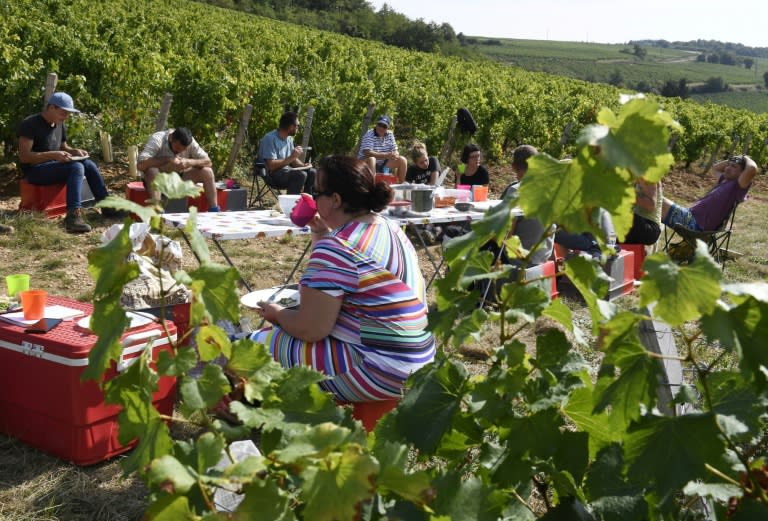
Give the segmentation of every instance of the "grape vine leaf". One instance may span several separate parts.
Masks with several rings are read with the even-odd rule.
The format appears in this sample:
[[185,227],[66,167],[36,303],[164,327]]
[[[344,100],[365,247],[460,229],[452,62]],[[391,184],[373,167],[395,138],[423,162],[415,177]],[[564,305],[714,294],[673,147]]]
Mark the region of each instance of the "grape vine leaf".
[[704,479],[707,475],[704,469],[705,462],[718,462],[726,449],[713,413],[701,413],[674,417],[644,417],[638,422],[629,427],[625,440],[625,457],[629,475],[633,482],[644,485],[648,484],[662,497],[682,487],[690,480]]
[[188,498],[184,496],[174,495],[165,495],[158,498],[151,504],[145,513],[145,517],[154,521],[199,521],[199,516],[191,509]]
[[660,369],[657,361],[648,356],[648,352],[639,343],[624,342],[613,347],[604,359],[603,366],[614,366],[620,368],[620,374],[617,378],[610,374],[603,374],[602,370],[599,378],[595,395],[595,412],[600,413],[610,406],[612,414],[618,414],[627,421],[639,419],[641,412],[641,405],[651,408],[656,395],[655,391],[657,384],[658,373]]
[[[431,453],[435,451],[443,435],[451,430],[454,415],[459,409],[465,386],[465,381],[468,375],[465,367],[459,363],[438,355],[432,365],[421,369],[418,373],[419,377],[413,379],[413,385],[403,397],[398,408],[397,427],[401,435],[419,450]],[[429,420],[429,429],[424,429],[425,418]]]
[[494,489],[475,477],[465,479],[458,473],[450,473],[435,480],[435,488],[440,491],[435,500],[433,507],[436,513],[446,515],[453,521],[494,521],[498,519],[500,511],[509,501],[507,495]]
[[183,464],[171,455],[164,455],[151,462],[147,478],[156,487],[172,493],[186,493],[197,484],[198,476],[191,468]]
[[114,262],[114,259],[126,259],[133,250],[127,227],[123,227],[112,240],[98,248],[91,250],[88,254],[88,271],[95,280],[93,318],[91,322],[94,334],[99,337],[88,355],[89,363],[82,376],[83,380],[89,379],[98,380],[111,363],[118,360],[122,351],[119,339],[130,322],[119,301],[123,285],[139,276],[139,266],[134,262]]
[[655,302],[652,313],[672,326],[678,326],[687,321],[698,318],[702,314],[712,313],[721,294],[720,282],[722,275],[721,269],[709,255],[705,243],[698,241],[694,260],[687,266],[679,266],[673,262],[663,253],[654,254],[647,257],[644,264],[646,274],[639,288],[640,306],[646,306]]
[[378,474],[379,468],[377,461],[355,444],[349,444],[344,447],[340,453],[325,456],[324,461],[316,466],[308,466],[300,473],[303,480],[300,496],[306,503],[303,514],[306,519],[322,521],[333,521],[339,519],[353,519],[359,507],[359,503],[371,497],[373,493],[373,478]]

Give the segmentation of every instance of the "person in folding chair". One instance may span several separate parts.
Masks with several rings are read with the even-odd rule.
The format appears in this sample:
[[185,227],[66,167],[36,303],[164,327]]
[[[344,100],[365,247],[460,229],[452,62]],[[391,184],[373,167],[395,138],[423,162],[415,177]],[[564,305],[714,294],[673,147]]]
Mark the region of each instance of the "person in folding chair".
[[278,128],[264,135],[260,142],[257,162],[265,163],[269,185],[277,188],[286,189],[288,194],[297,195],[303,192],[312,193],[316,171],[311,164],[306,164],[300,159],[303,153],[303,147],[294,145],[294,138],[300,126],[298,116],[295,112],[287,111],[281,116]]
[[[717,176],[717,182],[712,189],[689,208],[681,207],[665,197],[662,208],[662,221],[664,225],[675,230],[689,246],[696,242],[688,239],[695,238],[697,233],[715,232],[723,227],[737,204],[744,200],[755,176],[759,171],[756,162],[746,155],[732,157],[714,164],[712,168],[713,174]],[[677,243],[672,242],[674,234],[666,240],[665,250],[674,258],[682,259],[693,255],[689,248],[678,252],[674,247]],[[719,245],[713,245],[710,240],[710,254],[718,255]],[[692,232],[690,237],[683,236],[684,230]]]
[[679,225],[696,232],[705,232],[718,230],[729,215],[735,204],[744,200],[754,178],[758,171],[756,163],[747,155],[732,157],[714,164],[712,170],[717,179],[715,186],[689,208],[682,207],[667,198],[663,198],[662,213],[662,222],[669,227]]

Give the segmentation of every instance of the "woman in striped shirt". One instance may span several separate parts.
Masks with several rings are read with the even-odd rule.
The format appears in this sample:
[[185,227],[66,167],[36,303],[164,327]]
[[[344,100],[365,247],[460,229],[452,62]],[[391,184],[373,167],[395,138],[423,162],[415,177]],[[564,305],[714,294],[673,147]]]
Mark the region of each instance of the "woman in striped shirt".
[[426,330],[427,322],[426,290],[414,248],[396,222],[384,218],[376,213],[386,208],[392,197],[392,190],[384,182],[374,183],[374,174],[365,162],[351,157],[331,156],[322,160],[316,181],[316,203],[319,211],[310,223],[313,244],[310,259],[300,282],[300,309],[287,309],[275,303],[260,302],[258,311],[273,327],[254,333],[252,339],[268,346],[275,359],[285,367],[308,366],[329,376],[319,385],[343,401],[376,401],[400,397],[405,381],[411,373],[433,360],[435,352],[435,338]]

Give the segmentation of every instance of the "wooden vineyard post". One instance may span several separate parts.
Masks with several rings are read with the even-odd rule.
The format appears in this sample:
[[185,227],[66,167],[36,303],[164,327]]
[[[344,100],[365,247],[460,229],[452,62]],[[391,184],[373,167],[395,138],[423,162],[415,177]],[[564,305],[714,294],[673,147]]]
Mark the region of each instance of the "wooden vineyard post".
[[306,161],[308,150],[309,152],[309,141],[311,133],[314,111],[314,107],[310,106],[307,110],[307,114],[304,125],[303,129],[302,140],[301,144],[303,151],[300,159],[303,163]]
[[54,92],[57,84],[57,73],[48,73],[45,84],[44,99],[43,106],[43,110],[46,107],[49,99]]
[[235,140],[225,167],[223,173],[223,177],[230,177],[234,167],[234,164],[245,139],[248,124],[254,107],[250,104],[247,104],[242,114]]
[[155,125],[155,132],[163,130],[166,126],[170,107],[173,99],[173,95],[169,93],[165,93],[164,97],[160,107]]
[[367,112],[363,120],[362,126],[358,141],[352,154],[355,158],[358,155],[361,144],[362,139],[365,133],[366,133],[371,122],[375,105],[374,103],[370,103],[368,106]]
[[447,136],[441,148],[438,158],[442,166],[447,166],[447,163],[453,151],[455,132],[457,124],[457,117],[454,115],[451,119],[449,125]]

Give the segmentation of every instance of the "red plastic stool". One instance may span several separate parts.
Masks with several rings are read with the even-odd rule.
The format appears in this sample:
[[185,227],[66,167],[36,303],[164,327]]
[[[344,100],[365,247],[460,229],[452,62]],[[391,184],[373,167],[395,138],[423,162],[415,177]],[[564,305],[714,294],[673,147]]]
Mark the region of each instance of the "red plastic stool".
[[66,202],[66,184],[40,185],[29,184],[25,179],[20,179],[20,188],[21,200],[19,204],[19,210],[37,211],[45,214],[49,218],[65,215],[67,211]]
[[146,206],[146,200],[150,198],[150,197],[144,186],[143,182],[139,181],[135,181],[133,182],[129,182],[126,187],[126,199],[131,201],[142,206]]
[[394,175],[390,174],[376,173],[375,176],[375,182],[383,181],[390,185],[393,184],[397,184],[397,177]]
[[634,252],[634,279],[639,280],[645,273],[642,267],[642,265],[646,256],[646,246],[642,244],[625,244],[620,244],[622,250]]
[[352,405],[352,417],[361,421],[367,432],[373,431],[379,419],[387,413],[396,408],[399,401],[399,399],[367,402],[336,402],[340,405]]

